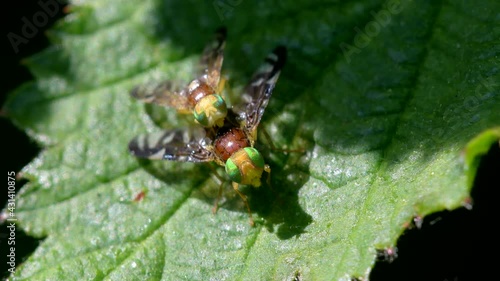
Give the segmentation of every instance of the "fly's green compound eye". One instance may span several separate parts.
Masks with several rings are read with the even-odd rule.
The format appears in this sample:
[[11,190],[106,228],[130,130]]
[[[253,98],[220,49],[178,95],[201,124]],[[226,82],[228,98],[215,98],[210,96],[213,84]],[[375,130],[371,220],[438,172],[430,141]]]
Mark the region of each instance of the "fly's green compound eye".
[[196,104],[193,112],[196,122],[205,127],[212,127],[215,125],[222,127],[224,122],[224,118],[226,117],[227,113],[227,108],[226,104],[224,100],[221,96],[216,94],[212,94],[204,97]]
[[234,161],[230,158],[226,161],[225,168],[226,172],[228,175],[231,181],[238,183],[241,183],[241,173],[239,168]]
[[251,147],[247,147],[239,150],[230,157],[226,162],[225,168],[228,175],[231,180],[237,183],[259,187],[261,184],[260,179],[265,165],[264,160],[261,154],[255,149]]
[[244,149],[249,158],[256,167],[261,168],[263,169],[265,165],[264,159],[262,156],[255,148],[251,147],[246,147]]

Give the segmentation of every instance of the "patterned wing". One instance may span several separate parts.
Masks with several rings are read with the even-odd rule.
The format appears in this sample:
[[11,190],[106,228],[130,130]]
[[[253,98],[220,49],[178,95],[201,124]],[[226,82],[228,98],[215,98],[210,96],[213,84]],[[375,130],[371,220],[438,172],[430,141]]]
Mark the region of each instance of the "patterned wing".
[[205,48],[202,55],[200,63],[200,79],[201,79],[214,89],[217,89],[220,80],[224,54],[224,50],[227,32],[226,27],[222,27],[216,30],[215,35],[213,41],[208,44]]
[[179,88],[176,84],[171,81],[166,81],[161,83],[149,83],[140,85],[134,88],[131,92],[131,96],[146,103],[152,103],[157,104],[163,106],[172,107],[182,112],[191,112],[192,109],[187,97],[187,89],[178,90]]
[[264,113],[266,106],[267,106],[280,73],[286,61],[287,51],[283,45],[275,48],[271,54],[269,54],[264,63],[253,76],[250,82],[246,87],[244,91],[243,98],[244,102],[242,110],[243,114],[242,118],[245,120],[245,129],[255,137],[256,129]]
[[157,134],[140,135],[131,140],[129,144],[129,152],[138,158],[159,159],[188,162],[205,162],[214,160],[214,155],[210,147],[211,142],[210,138],[206,137],[205,130],[201,128],[194,128],[189,130],[183,130],[179,129],[175,130],[167,131]]

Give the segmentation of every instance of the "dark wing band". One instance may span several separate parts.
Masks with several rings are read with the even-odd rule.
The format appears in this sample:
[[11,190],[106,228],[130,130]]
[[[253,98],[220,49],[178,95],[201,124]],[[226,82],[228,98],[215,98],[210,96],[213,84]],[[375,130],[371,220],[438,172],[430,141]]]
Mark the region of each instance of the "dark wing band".
[[244,105],[244,111],[245,127],[248,132],[253,132],[257,127],[264,113],[265,109],[268,104],[281,70],[286,62],[287,52],[286,48],[283,45],[275,48],[271,54],[269,54],[264,63],[253,76],[249,84],[245,88],[243,95]]
[[220,80],[221,74],[221,70],[223,62],[224,54],[224,50],[227,33],[226,27],[222,27],[216,30],[213,41],[208,44],[205,48],[202,55],[200,63],[201,72],[199,74],[200,78],[205,80],[205,82],[214,89],[217,89]]
[[159,159],[188,162],[205,162],[214,160],[214,155],[210,148],[211,140],[206,137],[204,129],[200,128],[194,128],[189,130],[179,130],[181,129],[167,131],[157,134],[140,135],[131,140],[129,144],[129,152],[138,158]]

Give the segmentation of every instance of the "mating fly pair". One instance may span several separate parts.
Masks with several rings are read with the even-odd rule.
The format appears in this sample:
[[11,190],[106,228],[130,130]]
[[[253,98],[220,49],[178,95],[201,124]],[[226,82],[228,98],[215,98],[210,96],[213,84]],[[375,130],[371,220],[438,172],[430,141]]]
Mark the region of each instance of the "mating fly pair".
[[140,135],[130,141],[128,150],[138,158],[159,159],[188,162],[215,162],[224,167],[227,174],[233,184],[234,189],[243,200],[249,213],[251,225],[253,222],[250,209],[245,196],[238,189],[238,184],[251,185],[258,188],[261,184],[261,178],[264,171],[270,174],[270,168],[265,162],[260,152],[253,147],[257,137],[257,129],[286,59],[286,48],[281,46],[274,49],[244,89],[241,105],[234,108],[228,108],[224,99],[218,93],[222,91],[221,71],[226,34],[226,30],[222,28],[216,31],[215,41],[205,48],[201,60],[201,73],[183,89],[175,89],[173,83],[167,82],[156,85],[141,85],[132,90],[131,95],[135,98],[148,103],[152,103],[177,109],[181,113],[192,113],[196,122],[204,127],[170,130],[157,134]]

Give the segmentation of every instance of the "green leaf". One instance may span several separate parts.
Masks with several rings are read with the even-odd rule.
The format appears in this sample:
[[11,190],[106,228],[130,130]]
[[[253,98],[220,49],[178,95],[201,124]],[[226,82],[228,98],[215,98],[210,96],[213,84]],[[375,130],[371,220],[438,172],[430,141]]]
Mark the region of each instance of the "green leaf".
[[490,149],[494,144],[500,146],[500,127],[496,127],[485,131],[471,140],[467,145],[464,150],[465,162],[465,167],[467,174],[467,182],[470,187],[473,186],[476,175],[477,170],[478,170],[481,158],[482,157],[487,154]]
[[[37,79],[12,92],[3,110],[45,149],[22,173],[31,181],[17,194],[18,225],[31,236],[46,238],[30,258],[18,268],[13,280],[73,280],[96,279],[129,280],[348,280],[353,277],[367,280],[379,249],[393,247],[414,217],[446,209],[456,209],[467,202],[476,165],[465,170],[460,153],[470,139],[485,129],[499,125],[500,115],[500,33],[499,2],[495,1],[334,1],[168,1],[76,1],[70,14],[49,33],[54,46],[25,61]],[[258,225],[250,228],[244,207],[227,182],[218,214],[210,213],[219,186],[210,166],[185,163],[139,161],[127,153],[127,142],[137,134],[187,125],[170,110],[161,118],[154,115],[155,110],[129,98],[128,91],[136,84],[159,78],[191,79],[196,61],[213,30],[222,24],[229,28],[224,70],[235,90],[243,86],[268,52],[279,43],[288,46],[289,58],[261,124],[272,136],[276,147],[305,148],[306,154],[274,152],[259,138],[259,146],[272,168],[271,186],[245,190]]]

